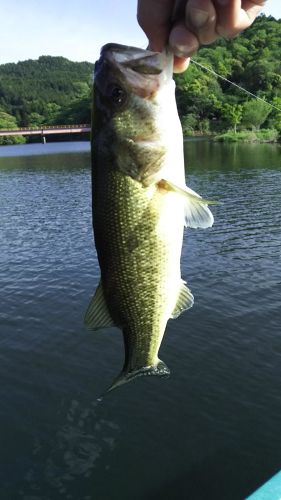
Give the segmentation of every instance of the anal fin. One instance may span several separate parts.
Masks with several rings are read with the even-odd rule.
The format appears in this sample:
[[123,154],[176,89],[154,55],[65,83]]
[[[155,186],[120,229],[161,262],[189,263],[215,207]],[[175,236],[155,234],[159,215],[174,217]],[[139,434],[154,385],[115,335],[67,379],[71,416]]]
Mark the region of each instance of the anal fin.
[[110,327],[115,326],[109,312],[105,301],[104,294],[101,281],[100,282],[93,297],[90,302],[85,314],[84,323],[87,328],[94,331],[102,328],[106,328]]
[[174,319],[178,317],[183,311],[187,310],[193,306],[194,302],[194,298],[191,292],[184,281],[181,281],[178,297],[174,310],[172,311],[171,318]]

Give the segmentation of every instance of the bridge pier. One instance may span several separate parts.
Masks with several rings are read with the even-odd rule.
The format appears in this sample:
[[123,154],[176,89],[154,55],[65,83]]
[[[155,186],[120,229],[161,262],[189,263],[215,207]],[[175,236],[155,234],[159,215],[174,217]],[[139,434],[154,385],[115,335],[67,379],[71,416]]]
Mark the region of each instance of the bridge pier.
[[42,135],[42,143],[45,144],[46,144],[46,137]]

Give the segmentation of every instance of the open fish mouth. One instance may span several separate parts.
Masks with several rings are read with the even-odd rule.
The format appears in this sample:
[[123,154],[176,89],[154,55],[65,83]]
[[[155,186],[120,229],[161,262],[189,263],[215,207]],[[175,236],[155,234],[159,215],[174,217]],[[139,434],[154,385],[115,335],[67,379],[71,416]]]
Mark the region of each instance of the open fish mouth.
[[100,58],[95,67],[95,74],[97,74],[105,68],[110,68],[111,74],[116,76],[119,75],[132,91],[137,95],[143,98],[153,98],[158,91],[163,85],[172,81],[173,67],[173,55],[165,50],[161,53],[130,46],[122,45],[114,43],[109,43],[102,47]]
[[117,64],[121,64],[125,67],[127,67],[140,74],[149,75],[158,75],[166,68],[167,64],[168,55],[165,51],[161,53],[129,46],[122,45],[113,43],[109,43],[102,47],[101,56],[107,57],[108,53],[110,53],[112,58]]
[[155,52],[148,50],[130,46],[122,45],[114,43],[109,43],[101,48],[101,57],[109,60],[125,70],[126,68],[131,70],[140,75],[155,76],[159,75],[164,71],[166,72],[169,67],[169,74],[171,77],[173,64],[173,58],[172,54],[165,50],[162,52]]

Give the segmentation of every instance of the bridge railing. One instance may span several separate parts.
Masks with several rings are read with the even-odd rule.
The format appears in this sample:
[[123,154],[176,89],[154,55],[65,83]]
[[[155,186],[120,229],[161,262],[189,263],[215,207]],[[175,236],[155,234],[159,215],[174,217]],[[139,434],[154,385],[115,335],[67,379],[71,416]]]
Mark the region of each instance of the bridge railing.
[[0,128],[0,136],[7,135],[40,135],[51,134],[72,133],[76,133],[78,134],[84,132],[89,132],[91,128],[91,125],[86,123],[82,123],[78,125],[44,125],[36,127],[30,127],[8,128],[6,129]]
[[12,128],[4,129],[0,128],[0,132],[3,136],[5,132],[9,133],[18,132],[28,132],[50,130],[54,130],[54,131],[63,129],[67,130],[80,129],[88,129],[90,128],[90,124],[77,124],[73,125],[44,125],[33,127],[26,127]]

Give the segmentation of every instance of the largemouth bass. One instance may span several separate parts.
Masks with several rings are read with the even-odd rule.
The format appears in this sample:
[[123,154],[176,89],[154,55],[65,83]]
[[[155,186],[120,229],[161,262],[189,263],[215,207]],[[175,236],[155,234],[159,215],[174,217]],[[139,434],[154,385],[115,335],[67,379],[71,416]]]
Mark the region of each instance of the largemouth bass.
[[210,227],[213,223],[213,217],[207,205],[209,201],[202,198],[185,185],[185,179],[182,132],[175,100],[175,85],[172,78],[173,58],[171,54],[154,52],[116,44],[107,44],[102,48],[100,58],[95,66],[92,136],[92,164],[93,224],[96,248],[101,272],[100,283],[86,313],[85,322],[88,327],[94,330],[115,325],[122,329],[125,349],[125,362],[120,374],[108,390],[143,375],[168,376],[170,372],[165,363],[159,359],[158,353],[168,320],[176,317],[192,306],[194,300],[191,292],[181,278],[180,261],[184,225],[191,227]]

